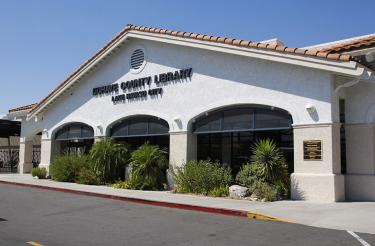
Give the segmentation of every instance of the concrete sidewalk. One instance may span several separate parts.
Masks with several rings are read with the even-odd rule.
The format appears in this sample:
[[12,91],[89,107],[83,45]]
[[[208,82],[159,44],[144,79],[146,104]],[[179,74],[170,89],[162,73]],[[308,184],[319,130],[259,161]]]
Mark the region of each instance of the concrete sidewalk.
[[0,174],[0,181],[29,185],[34,185],[51,188],[93,193],[101,195],[107,195],[119,197],[139,199],[147,201],[170,203],[180,205],[180,204],[208,208],[234,210],[259,213],[289,221],[306,225],[334,229],[348,230],[358,232],[375,234],[375,202],[353,202],[331,203],[316,203],[304,201],[281,201],[269,203],[255,202],[244,200],[236,200],[224,198],[215,198],[183,194],[176,194],[166,191],[140,191],[117,189],[104,186],[96,186],[57,182],[49,180],[39,180],[32,178],[30,174]]

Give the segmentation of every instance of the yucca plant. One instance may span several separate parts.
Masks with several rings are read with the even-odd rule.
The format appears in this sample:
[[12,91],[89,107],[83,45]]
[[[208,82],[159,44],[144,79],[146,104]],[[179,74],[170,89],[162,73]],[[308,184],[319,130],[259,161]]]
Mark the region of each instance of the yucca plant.
[[109,183],[113,182],[119,179],[123,176],[125,167],[128,163],[130,155],[129,146],[126,144],[115,143],[113,139],[107,138],[102,140],[95,143],[92,147],[89,153],[90,161],[93,166],[94,173],[100,178],[102,182]]
[[255,172],[258,179],[265,182],[273,184],[285,183],[288,178],[288,174],[286,162],[284,158],[282,153],[273,140],[267,139],[261,139],[256,142],[252,148],[252,155],[250,158],[251,165],[255,165]]
[[156,145],[151,145],[148,141],[132,153],[131,158],[130,164],[131,170],[131,179],[134,189],[159,190],[163,188],[163,183],[166,183],[166,178],[165,171],[168,167],[168,163],[167,156],[168,153],[166,149],[163,149]]

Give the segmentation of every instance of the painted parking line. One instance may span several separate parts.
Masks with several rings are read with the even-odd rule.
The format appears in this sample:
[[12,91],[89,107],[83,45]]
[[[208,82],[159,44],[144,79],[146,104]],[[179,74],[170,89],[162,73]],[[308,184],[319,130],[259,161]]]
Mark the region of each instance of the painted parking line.
[[27,241],[29,242],[25,242],[28,244],[34,246],[43,246],[43,245],[34,241]]
[[357,240],[364,246],[372,246],[364,240],[355,233],[351,231],[346,231]]

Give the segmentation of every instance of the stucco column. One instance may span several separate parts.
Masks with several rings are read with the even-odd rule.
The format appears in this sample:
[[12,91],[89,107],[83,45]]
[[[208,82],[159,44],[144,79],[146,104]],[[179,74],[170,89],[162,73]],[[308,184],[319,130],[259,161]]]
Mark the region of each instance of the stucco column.
[[347,172],[345,180],[346,184],[346,195],[348,200],[375,201],[375,127],[375,123],[364,123],[360,124],[345,124],[346,140]]
[[173,167],[177,167],[181,166],[190,160],[196,159],[197,147],[197,139],[196,134],[195,134],[188,132],[173,132],[175,133],[170,133],[170,156],[169,154],[170,163]]
[[32,169],[33,166],[32,161],[33,141],[32,140],[28,140],[20,139],[19,159],[19,164],[18,168],[19,173],[30,173]]
[[[197,135],[190,132],[176,132],[170,133],[169,160],[170,164],[173,168],[180,167],[189,161],[197,158]],[[173,181],[172,177],[168,174],[168,184],[170,188],[173,188]]]
[[41,142],[41,162],[39,166],[40,167],[42,168],[43,167],[49,170],[49,167],[55,157],[58,155],[60,147],[59,143],[60,142],[49,139],[42,139]]
[[[292,199],[328,202],[340,201],[345,200],[345,188],[344,177],[341,173],[340,148],[340,124],[336,123],[331,124],[322,124],[300,125],[294,126],[294,172],[291,176],[291,193]],[[308,160],[304,158],[303,141],[320,140],[322,147],[322,160]]]

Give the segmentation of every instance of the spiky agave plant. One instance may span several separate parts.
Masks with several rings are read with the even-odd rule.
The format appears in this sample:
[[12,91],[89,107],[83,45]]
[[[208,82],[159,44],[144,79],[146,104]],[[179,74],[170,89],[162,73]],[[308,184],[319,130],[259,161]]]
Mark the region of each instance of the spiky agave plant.
[[123,171],[125,166],[128,163],[130,156],[129,146],[126,144],[115,143],[113,139],[107,138],[99,141],[94,144],[91,149],[89,155],[91,164],[95,173],[102,181],[106,183],[110,183],[115,181],[121,177]]
[[167,156],[168,153],[166,149],[163,149],[156,145],[151,145],[148,141],[136,150],[132,152],[130,164],[131,168],[131,178],[136,189],[144,189],[157,190],[162,189],[162,186],[166,179],[165,176],[165,171],[168,167],[168,163]]
[[256,175],[258,179],[261,179],[261,181],[267,182],[272,184],[285,183],[288,178],[288,174],[286,162],[284,157],[282,153],[273,140],[267,139],[261,139],[256,142],[252,148],[252,155],[250,158],[251,164],[255,165]]

